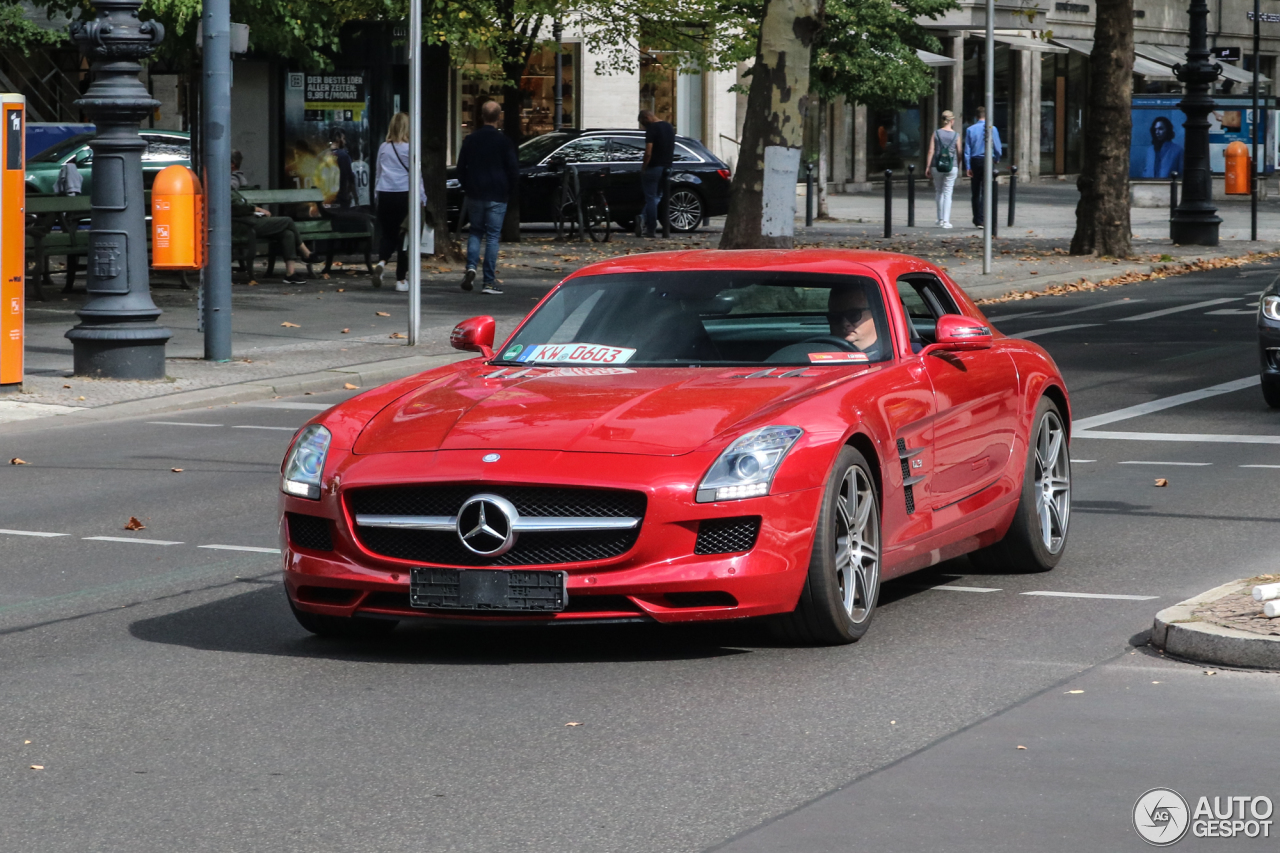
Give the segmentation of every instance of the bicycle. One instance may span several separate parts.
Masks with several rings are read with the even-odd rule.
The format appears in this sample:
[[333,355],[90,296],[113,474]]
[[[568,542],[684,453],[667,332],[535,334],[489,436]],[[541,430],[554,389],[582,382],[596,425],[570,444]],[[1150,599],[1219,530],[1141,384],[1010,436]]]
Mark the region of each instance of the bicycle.
[[[607,199],[603,187],[590,185],[595,180],[588,180],[588,186],[584,189],[580,164],[567,164],[563,159],[557,158],[552,161],[553,168],[560,173],[556,207],[556,231],[558,240],[581,240],[584,233],[594,242],[609,242],[611,238],[612,222]],[[606,168],[588,175],[588,179],[597,179],[606,184],[609,176]]]

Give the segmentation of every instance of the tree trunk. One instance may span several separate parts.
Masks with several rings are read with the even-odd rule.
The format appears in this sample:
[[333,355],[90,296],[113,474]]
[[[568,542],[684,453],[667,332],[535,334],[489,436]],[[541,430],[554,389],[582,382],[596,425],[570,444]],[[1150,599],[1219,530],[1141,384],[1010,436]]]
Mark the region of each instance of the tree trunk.
[[1098,0],[1095,40],[1090,60],[1090,108],[1085,130],[1084,168],[1078,181],[1080,197],[1077,207],[1077,224],[1070,248],[1071,255],[1096,254],[1102,256],[1127,257],[1131,251],[1129,180],[1134,44],[1133,29],[1133,0]]
[[828,155],[831,129],[829,120],[830,116],[831,105],[826,101],[820,102],[819,117],[817,176],[818,174],[816,217],[822,219],[830,219],[828,203],[827,185],[830,179],[830,159]]
[[809,102],[810,47],[819,25],[819,0],[766,0],[755,62],[753,66],[738,166],[731,190],[729,212],[719,248],[792,248],[796,205],[796,182],[799,171],[805,113]]
[[447,205],[448,115],[447,94],[449,90],[450,62],[448,45],[436,42],[424,44],[422,82],[421,86],[423,113],[421,117],[422,169],[429,219],[434,223],[436,255],[450,261],[462,260],[460,255],[453,243],[447,217]]
[[[520,80],[528,62],[528,51],[521,51],[519,62],[504,63],[504,72],[508,85],[503,86],[503,131],[517,148],[522,143],[522,112],[523,93],[520,87]],[[518,182],[511,190],[501,235],[502,242],[521,242],[520,189]]]

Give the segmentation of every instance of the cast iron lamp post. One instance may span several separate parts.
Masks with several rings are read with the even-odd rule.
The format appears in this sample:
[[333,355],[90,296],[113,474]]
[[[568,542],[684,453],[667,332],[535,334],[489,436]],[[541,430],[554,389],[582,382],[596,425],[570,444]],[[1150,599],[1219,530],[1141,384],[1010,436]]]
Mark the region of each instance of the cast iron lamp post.
[[140,60],[153,54],[165,32],[158,21],[139,21],[138,12],[142,0],[96,0],[97,19],[71,22],[70,35],[92,62],[93,82],[83,98],[76,102],[96,125],[97,133],[92,142],[93,172],[87,279],[88,301],[76,312],[82,321],[65,335],[73,342],[75,375],[120,379],[160,379],[165,376],[164,348],[171,331],[155,323],[161,314],[150,296],[145,203],[141,158],[148,145],[139,135],[139,123],[158,106],[138,79]]
[[1179,106],[1186,116],[1182,199],[1170,220],[1170,237],[1175,244],[1218,246],[1220,219],[1213,204],[1209,151],[1209,114],[1215,106],[1209,90],[1221,71],[1220,65],[1210,63],[1207,42],[1207,24],[1208,8],[1206,0],[1191,0],[1189,11],[1190,23],[1190,41],[1187,64],[1175,65],[1174,72],[1185,87],[1185,95]]

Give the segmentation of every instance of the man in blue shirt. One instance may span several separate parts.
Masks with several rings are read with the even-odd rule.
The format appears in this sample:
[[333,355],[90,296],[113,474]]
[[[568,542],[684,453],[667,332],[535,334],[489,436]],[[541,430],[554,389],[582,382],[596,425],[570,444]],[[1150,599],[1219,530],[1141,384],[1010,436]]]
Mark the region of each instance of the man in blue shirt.
[[[983,200],[985,161],[985,136],[986,130],[985,107],[977,107],[977,120],[966,129],[963,155],[965,162],[966,174],[971,180],[971,196],[974,225],[980,228],[984,226],[983,213]],[[998,129],[992,125],[993,162],[998,162],[1002,157],[1002,147]]]

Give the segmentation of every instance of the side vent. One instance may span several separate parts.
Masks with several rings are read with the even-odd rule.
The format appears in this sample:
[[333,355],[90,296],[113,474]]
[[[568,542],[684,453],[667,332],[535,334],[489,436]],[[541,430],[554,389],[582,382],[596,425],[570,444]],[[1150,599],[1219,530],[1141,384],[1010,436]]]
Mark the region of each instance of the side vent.
[[909,450],[904,439],[900,438],[897,441],[897,449],[899,454],[904,488],[904,497],[906,510],[909,515],[915,513],[915,504],[913,491],[914,485],[923,481],[923,475],[911,476],[910,460],[922,452],[923,448]]

